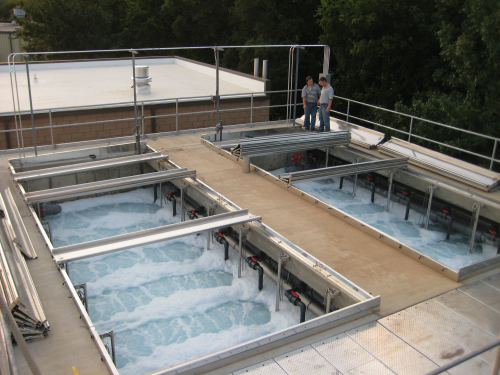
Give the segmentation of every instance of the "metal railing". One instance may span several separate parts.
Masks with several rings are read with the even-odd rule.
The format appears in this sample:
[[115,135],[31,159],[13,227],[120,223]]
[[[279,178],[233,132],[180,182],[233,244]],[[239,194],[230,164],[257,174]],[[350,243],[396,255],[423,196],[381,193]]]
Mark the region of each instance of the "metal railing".
[[[149,119],[155,119],[175,117],[175,131],[179,132],[179,118],[182,116],[187,116],[203,114],[214,114],[218,111],[216,109],[210,110],[189,112],[179,111],[179,104],[186,103],[191,103],[194,101],[212,101],[212,96],[208,95],[204,96],[199,96],[161,99],[140,101],[138,105],[140,112],[138,119],[141,124],[141,128],[140,132],[141,136],[145,136],[145,121]],[[92,110],[124,108],[129,108],[135,105],[133,102],[118,102],[101,105],[95,105],[76,107],[60,107],[33,111],[34,115],[47,114],[49,121],[49,126],[36,126],[32,137],[36,140],[36,131],[46,129],[50,129],[51,146],[56,149],[53,130],[59,128],[100,124],[134,121],[135,117],[120,118],[114,119],[90,121],[53,125],[53,115],[58,113],[79,110]],[[252,92],[220,95],[220,99],[249,98],[250,102],[250,107],[243,107],[219,109],[218,112],[246,111],[250,111],[249,115],[250,119],[249,123],[253,125],[255,111],[266,109],[287,107],[291,104],[279,104],[260,106],[255,104],[255,97],[266,97],[271,94],[287,93],[290,90],[275,90],[273,91]],[[27,131],[34,130],[30,127],[22,127],[21,115],[29,115],[31,111],[18,111],[14,116],[18,117],[19,127],[15,129],[4,130],[0,130],[0,134],[5,133],[16,133],[20,142],[18,149],[25,149],[23,133]],[[160,104],[169,105],[175,104],[175,113],[156,115],[145,115],[145,107]],[[296,103],[291,105],[296,107],[300,103]]]
[[[372,125],[377,126],[407,135],[408,137],[408,142],[411,142],[412,137],[421,140],[425,141],[478,157],[490,161],[490,165],[489,169],[492,170],[495,162],[500,163],[500,160],[494,158],[500,138],[498,138],[475,132],[434,121],[425,119],[412,115],[392,110],[346,98],[335,95],[335,99],[339,99],[347,102],[347,109],[345,113],[331,109],[331,112],[347,117],[345,118],[348,123],[350,118]],[[413,132],[413,125],[415,121],[421,121],[429,124],[436,125],[440,127],[454,130],[466,134],[476,136],[480,138],[494,141],[493,151],[491,157],[474,152],[431,139],[418,135]],[[399,116],[406,117],[410,120],[409,131],[407,131],[352,115],[350,112],[351,103],[358,104],[367,107],[398,115]]]
[[[476,357],[481,354],[496,347],[500,346],[500,339],[480,349],[476,350],[461,357],[447,364],[425,374],[426,375],[437,375],[442,373],[467,361],[471,359]],[[492,369],[491,375],[498,375],[500,367],[500,349],[497,349],[496,357],[493,364]]]
[[[217,119],[216,126],[221,127],[219,120],[219,106],[220,102],[219,87],[219,73],[220,69],[219,60],[219,53],[225,49],[240,48],[289,48],[293,52],[296,48],[315,47],[319,47],[324,48],[324,60],[323,65],[324,73],[327,73],[330,58],[329,54],[330,48],[326,45],[319,44],[313,45],[305,45],[289,44],[287,45],[243,45],[180,47],[169,47],[126,49],[93,50],[41,52],[11,53],[8,57],[13,106],[15,114],[15,121],[16,129],[18,129],[17,116],[19,112],[19,128],[22,129],[17,73],[15,66],[15,60],[16,56],[21,55],[25,58],[31,119],[31,127],[34,135],[33,142],[35,156],[37,156],[37,146],[36,144],[34,112],[32,101],[32,94],[30,85],[29,62],[29,56],[44,55],[57,55],[99,53],[119,53],[126,52],[131,53],[133,79],[134,107],[135,135],[137,147],[140,153],[140,134],[138,122],[135,70],[135,55],[140,52],[153,51],[160,51],[169,52],[177,50],[210,49],[214,51],[215,63],[216,89],[214,99]],[[19,133],[16,131],[18,146],[19,150],[24,149],[23,139],[21,136],[21,146],[19,139]],[[298,75],[298,69],[296,70],[295,85],[297,87]],[[294,95],[294,107],[297,105],[296,95]],[[297,53],[297,68],[299,62],[299,57]],[[292,92],[289,84],[289,95]],[[290,108],[289,104],[287,100],[287,107]],[[17,99],[17,110],[16,107],[16,97]],[[293,124],[295,126],[295,118]]]

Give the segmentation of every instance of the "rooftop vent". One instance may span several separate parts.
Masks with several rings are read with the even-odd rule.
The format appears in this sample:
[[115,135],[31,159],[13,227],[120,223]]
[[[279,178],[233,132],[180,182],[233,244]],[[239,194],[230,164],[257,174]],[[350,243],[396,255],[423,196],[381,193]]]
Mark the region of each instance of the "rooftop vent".
[[[148,83],[152,81],[152,79],[149,75],[149,66],[145,66],[137,65],[139,66],[135,66],[135,77],[136,89],[138,94],[146,94],[150,92],[151,91],[151,87]],[[133,81],[133,77],[131,77],[132,82]]]
[[25,16],[25,11],[23,9],[15,8],[13,10],[15,16],[19,18],[24,18]]

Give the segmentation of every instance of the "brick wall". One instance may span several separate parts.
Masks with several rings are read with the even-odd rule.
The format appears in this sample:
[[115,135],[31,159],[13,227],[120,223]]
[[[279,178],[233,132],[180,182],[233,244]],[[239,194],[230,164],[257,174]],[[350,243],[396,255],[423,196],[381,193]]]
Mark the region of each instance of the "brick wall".
[[[101,139],[134,135],[135,124],[133,107],[125,108],[112,108],[92,110],[84,110],[52,113],[52,132],[55,144]],[[200,102],[179,103],[178,130],[202,128],[214,128],[216,121],[216,113],[181,114],[191,112],[202,112],[216,109],[212,101],[198,101]],[[176,130],[176,105],[170,104],[144,105],[144,117],[172,115],[168,117],[144,118],[144,129],[145,133],[167,132]],[[220,118],[224,125],[250,123],[250,99],[228,99],[220,101]],[[36,142],[38,146],[51,144],[51,133],[49,128],[41,129],[50,126],[49,113],[35,114]],[[269,106],[269,97],[255,97],[253,104],[253,113],[252,122],[269,121],[269,108],[257,108],[263,106]],[[25,147],[33,146],[33,134],[30,115],[23,115],[21,119],[23,127],[23,137]],[[15,132],[0,133],[0,149],[17,148],[17,137]],[[16,128],[14,116],[0,116],[0,130],[12,130]],[[60,127],[56,126],[63,125],[129,118],[130,120]],[[142,107],[138,104],[138,121],[140,129],[142,129]],[[223,111],[223,110],[241,108],[237,110]]]

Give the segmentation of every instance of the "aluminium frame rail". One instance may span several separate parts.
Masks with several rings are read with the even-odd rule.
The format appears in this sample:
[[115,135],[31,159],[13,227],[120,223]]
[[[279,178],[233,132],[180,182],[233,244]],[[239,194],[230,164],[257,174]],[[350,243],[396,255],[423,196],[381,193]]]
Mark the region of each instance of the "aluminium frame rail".
[[155,243],[221,228],[259,220],[263,217],[250,214],[247,209],[243,209],[226,213],[220,214],[198,219],[159,227],[131,233],[111,237],[52,249],[55,261],[60,264],[115,252],[136,247]]
[[379,170],[402,168],[408,166],[408,157],[401,157],[403,158],[398,158],[372,161],[331,167],[293,172],[286,174],[279,175],[278,177],[289,185],[293,182],[306,181],[311,181],[335,177],[340,177],[372,172]]
[[279,153],[291,152],[310,149],[318,149],[350,144],[350,131],[339,131],[337,132],[309,133],[305,132],[298,132],[294,133],[252,138],[247,140],[240,140],[237,146],[230,150],[232,154],[239,157],[249,157],[260,156]]
[[95,161],[71,165],[40,169],[31,171],[19,172],[13,174],[14,180],[18,182],[23,181],[56,176],[75,173],[79,173],[102,169],[119,167],[132,164],[169,158],[167,155],[162,155],[161,152],[155,152],[151,153],[122,157]]
[[409,156],[409,163],[424,169],[474,187],[487,192],[498,190],[500,187],[500,174],[454,158],[406,141],[394,137],[379,147],[379,151],[383,154],[395,157]]
[[28,233],[13,197],[9,187],[4,192],[5,199],[0,200],[0,204],[4,210],[4,225],[12,243],[22,251],[27,257],[32,259],[37,258],[37,255]]
[[23,192],[24,198],[27,204],[31,204],[71,198],[100,193],[149,185],[185,178],[196,178],[196,171],[185,168],[172,170],[166,170],[145,174],[105,180],[82,184],[50,189],[31,192]]
[[[2,280],[4,292],[8,292],[12,296],[7,299],[18,324],[22,325],[23,336],[28,340],[34,340],[38,338],[42,338],[49,329],[49,325],[38,294],[36,288],[32,279],[23,254],[22,254],[16,241],[12,239],[5,221],[2,226],[0,253],[2,263],[1,268],[10,271],[5,275],[9,278]],[[0,204],[4,207],[6,206],[0,193]],[[15,300],[10,301],[8,300],[15,296]]]

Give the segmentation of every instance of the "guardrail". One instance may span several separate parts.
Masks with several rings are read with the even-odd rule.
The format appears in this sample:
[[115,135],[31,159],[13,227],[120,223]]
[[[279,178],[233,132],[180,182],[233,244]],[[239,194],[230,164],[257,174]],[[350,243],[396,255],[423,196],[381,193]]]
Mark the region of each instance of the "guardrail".
[[[476,357],[481,354],[496,347],[500,346],[500,339],[482,348],[467,354],[451,362],[432,371],[425,374],[426,375],[437,375],[442,373],[467,361],[471,359]],[[491,375],[498,375],[500,368],[500,349],[497,349],[497,354],[493,363]]]
[[[347,109],[345,113],[331,109],[331,112],[345,117],[347,122],[349,122],[349,118],[373,125],[392,130],[408,136],[408,142],[411,142],[412,137],[465,153],[490,161],[490,166],[489,168],[491,171],[495,162],[500,163],[500,160],[494,158],[500,138],[498,138],[456,127],[438,122],[421,118],[416,116],[392,110],[346,98],[335,95],[335,99],[339,99],[347,102]],[[493,151],[491,157],[473,152],[465,149],[454,146],[418,135],[413,132],[413,125],[415,121],[420,121],[441,127],[458,131],[462,133],[467,134],[494,141]],[[386,125],[359,117],[350,114],[351,103],[359,104],[365,107],[373,108],[379,110],[389,113],[408,118],[410,120],[409,131],[405,131],[391,126]]]
[[[201,114],[213,114],[219,112],[228,112],[245,110],[250,112],[250,124],[254,123],[254,110],[288,107],[291,104],[280,104],[261,106],[254,106],[254,98],[267,96],[271,94],[284,93],[288,93],[290,90],[275,90],[273,91],[251,92],[235,94],[220,95],[221,99],[228,98],[232,99],[241,97],[250,99],[250,107],[242,107],[190,112],[179,112],[179,103],[190,103],[194,101],[208,100],[212,100],[213,96],[198,96],[160,99],[137,102],[140,112],[138,119],[141,125],[141,136],[145,136],[145,120],[175,117],[175,131],[179,131],[179,117]],[[46,129],[50,129],[51,141],[50,145],[55,148],[56,144],[54,141],[53,129],[87,125],[103,124],[130,121],[134,121],[135,117],[122,118],[105,120],[90,121],[55,125],[52,119],[53,114],[63,112],[78,110],[92,110],[134,107],[134,102],[120,102],[103,105],[99,105],[75,107],[63,107],[40,110],[33,110],[34,115],[47,114],[49,118],[49,126],[36,126],[34,137],[36,140],[36,131]],[[175,113],[149,116],[145,115],[145,106],[161,104],[175,104]],[[24,149],[23,131],[33,131],[32,127],[22,127],[21,121],[19,121],[20,126],[16,129],[0,130],[0,134],[7,133],[16,133],[20,138],[20,143],[17,148]],[[16,113],[8,114],[16,116],[29,115],[31,111],[17,111]],[[302,105],[301,103],[292,104],[292,106]]]

